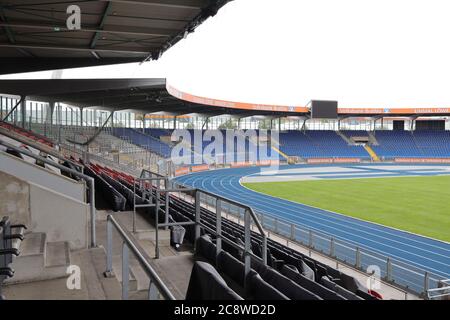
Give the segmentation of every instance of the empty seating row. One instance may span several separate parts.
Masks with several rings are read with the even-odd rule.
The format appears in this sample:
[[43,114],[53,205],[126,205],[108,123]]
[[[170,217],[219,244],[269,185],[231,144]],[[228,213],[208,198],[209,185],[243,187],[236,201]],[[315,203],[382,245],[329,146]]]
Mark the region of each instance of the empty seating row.
[[[301,274],[295,267],[284,265],[281,272],[263,264],[255,259],[252,260],[252,269],[246,277],[245,274],[245,267],[243,263],[223,249],[216,258],[216,247],[208,236],[202,236],[198,241],[196,247],[196,256],[207,261],[212,265],[215,265],[217,269],[229,285],[229,288],[234,290],[247,299],[266,299],[319,300],[364,300],[362,297],[342,287],[327,276],[323,276],[320,281],[320,284],[309,279]],[[374,298],[366,293],[365,298]]]
[[40,135],[36,133],[19,127],[2,121],[0,119],[0,127],[13,132],[20,135],[35,141],[39,143],[44,144],[50,147],[54,147],[54,143],[51,140],[44,136]]
[[165,158],[171,157],[171,146],[160,140],[154,137],[130,128],[114,128],[113,132],[114,136],[127,140],[131,141],[132,143],[159,155]]
[[307,159],[312,158],[370,158],[362,146],[356,146],[350,145],[335,131],[310,130],[308,131],[290,131],[280,132],[280,150],[284,153],[290,156],[296,156]]
[[[13,146],[24,150],[32,153],[37,156],[39,156],[56,163],[59,163],[58,159],[48,154],[30,146],[22,143],[16,140],[10,138],[4,135],[0,134],[0,140]],[[23,154],[11,148],[6,147],[0,144],[0,150],[33,164],[35,164],[48,169],[59,174],[61,173],[61,170],[49,164],[44,163],[29,156]]]
[[374,132],[379,145],[377,146],[373,146],[374,151],[380,156],[386,158],[404,157],[423,158],[445,158],[450,157],[450,131],[427,130],[409,131],[380,131]]
[[117,190],[112,186],[101,176],[101,172],[94,166],[85,166],[85,174],[95,179],[95,188],[96,194],[99,193],[108,203],[111,207],[113,211],[117,212],[118,211],[125,211],[126,207],[126,198]]

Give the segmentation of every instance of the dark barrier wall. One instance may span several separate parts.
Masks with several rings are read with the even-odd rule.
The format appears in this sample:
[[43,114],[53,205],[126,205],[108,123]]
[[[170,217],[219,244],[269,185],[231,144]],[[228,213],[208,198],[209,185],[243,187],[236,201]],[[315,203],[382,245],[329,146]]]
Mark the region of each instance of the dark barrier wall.
[[394,120],[393,123],[393,130],[396,130],[401,131],[405,130],[405,122],[402,120]]
[[422,120],[420,121],[416,121],[416,130],[445,130],[445,120]]

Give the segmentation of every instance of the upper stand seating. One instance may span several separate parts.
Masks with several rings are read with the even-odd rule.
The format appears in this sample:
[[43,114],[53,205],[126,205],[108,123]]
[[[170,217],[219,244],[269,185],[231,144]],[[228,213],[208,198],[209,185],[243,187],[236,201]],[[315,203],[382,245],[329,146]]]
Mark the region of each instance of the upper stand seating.
[[446,158],[450,157],[450,131],[424,130],[416,130],[413,134],[416,144],[422,153],[424,157],[435,158]]
[[360,158],[364,159],[369,157],[363,147],[359,146],[354,146],[348,145],[348,143],[334,131],[309,130],[307,131],[289,131],[280,133],[280,148],[282,152],[290,156],[298,156],[304,158]]
[[408,131],[397,131],[376,131],[375,136],[379,144],[378,146],[374,145],[373,144],[372,148],[378,156],[385,159],[399,157],[422,157],[424,156],[420,149],[417,146],[414,140],[412,133]]
[[171,153],[171,148],[169,145],[154,137],[130,128],[114,128],[113,133],[116,137],[129,139],[133,144],[137,145],[157,154],[165,158],[170,157]]
[[377,154],[385,158],[405,157],[416,158],[446,158],[450,157],[450,131],[427,130],[405,131],[397,131],[377,131],[376,136],[379,146],[373,146],[373,148]]

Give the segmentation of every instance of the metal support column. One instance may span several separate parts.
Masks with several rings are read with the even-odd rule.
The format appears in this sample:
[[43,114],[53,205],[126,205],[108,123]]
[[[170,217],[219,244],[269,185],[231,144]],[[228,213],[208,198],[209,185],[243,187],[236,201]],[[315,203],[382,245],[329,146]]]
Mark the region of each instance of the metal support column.
[[123,242],[122,253],[122,299],[124,300],[128,300],[129,282],[129,249],[126,243],[127,242]]
[[251,222],[251,216],[249,211],[245,210],[244,218],[245,242],[244,262],[245,264],[245,275],[244,279],[246,279],[251,269],[251,257],[249,253],[251,249],[251,232],[250,228]]
[[216,258],[217,260],[220,252],[221,252],[222,248],[222,224],[221,205],[221,201],[220,199],[216,199],[216,231],[217,235],[216,242]]
[[195,193],[195,236],[195,241],[196,243],[200,236],[200,215],[201,209],[200,196],[200,192],[198,189]]
[[142,117],[143,117],[142,120],[143,118],[142,122],[143,121],[142,133],[145,133],[145,129],[146,119],[146,114],[144,113]]
[[21,124],[22,128],[26,128],[26,96],[21,96],[20,102],[21,116]]

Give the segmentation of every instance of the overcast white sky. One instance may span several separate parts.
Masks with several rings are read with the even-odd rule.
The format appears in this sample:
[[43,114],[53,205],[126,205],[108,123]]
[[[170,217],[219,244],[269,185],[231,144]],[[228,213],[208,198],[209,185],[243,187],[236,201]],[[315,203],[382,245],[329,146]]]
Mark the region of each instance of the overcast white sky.
[[[304,105],[312,99],[338,99],[340,107],[450,107],[450,2],[446,0],[235,0],[224,7],[217,15],[200,26],[196,31],[167,52],[159,61],[150,63],[68,70],[64,71],[63,78],[114,77],[167,77],[170,84],[183,91],[212,98],[246,102],[289,105]],[[27,75],[4,76],[3,78],[50,78],[51,72],[41,72]]]

